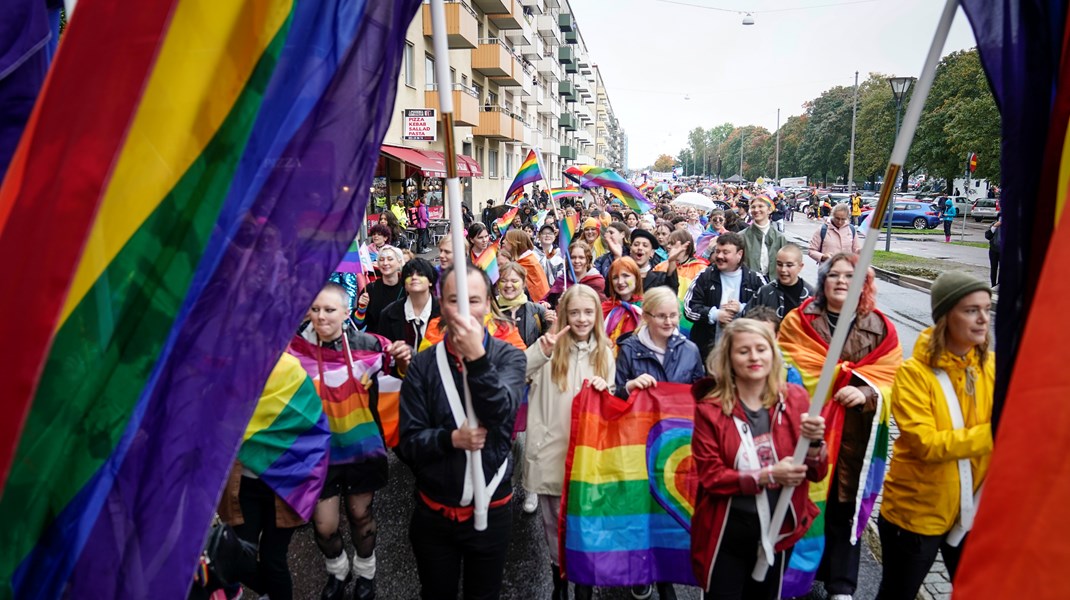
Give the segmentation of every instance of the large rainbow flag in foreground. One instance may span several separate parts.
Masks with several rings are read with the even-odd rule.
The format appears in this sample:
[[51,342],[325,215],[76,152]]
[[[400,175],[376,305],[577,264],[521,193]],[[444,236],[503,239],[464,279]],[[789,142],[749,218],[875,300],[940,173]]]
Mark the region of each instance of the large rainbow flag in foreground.
[[73,16],[0,190],[0,256],[21,258],[0,261],[1,311],[0,334],[3,344],[5,418],[0,425],[0,475],[7,473],[0,501],[0,597],[185,598],[215,506],[265,382],[309,304],[356,234],[368,196],[367,190],[391,116],[405,34],[419,1],[375,2],[266,0],[253,5],[235,0],[162,0],[139,4],[135,11],[119,0],[82,0]]
[[271,373],[244,434],[237,459],[274,491],[303,519],[309,519],[319,498],[327,471],[330,434],[320,398],[312,381],[297,359],[289,354],[284,353]]
[[564,173],[583,187],[601,187],[605,189],[631,209],[640,214],[648,212],[653,208],[653,204],[638,190],[630,183],[614,171],[608,168],[589,165],[575,165],[565,169]]
[[663,582],[696,585],[690,563],[690,524],[697,488],[691,449],[695,405],[688,385],[662,383],[654,388],[634,392],[626,402],[607,392],[597,392],[587,383],[573,401],[570,445],[566,462],[566,481],[559,524],[561,568],[571,582],[602,586],[621,586]]
[[[821,512],[804,536],[795,545],[782,582],[783,597],[790,598],[808,595],[824,550],[824,511],[841,443],[845,409],[830,398],[842,387],[850,384],[852,377],[858,377],[879,392],[876,410],[869,436],[869,448],[862,467],[863,479],[858,491],[859,495],[855,529],[851,539],[860,543],[860,537],[867,524],[882,486],[888,459],[890,406],[891,390],[897,370],[902,361],[902,352],[894,326],[882,314],[888,333],[884,341],[864,359],[858,363],[840,362],[835,373],[833,385],[822,412],[826,422],[826,439],[830,468],[824,481],[810,484],[809,495]],[[829,348],[810,323],[816,316],[803,314],[801,308],[788,313],[781,325],[778,341],[788,364],[797,368],[809,393],[813,396]]]

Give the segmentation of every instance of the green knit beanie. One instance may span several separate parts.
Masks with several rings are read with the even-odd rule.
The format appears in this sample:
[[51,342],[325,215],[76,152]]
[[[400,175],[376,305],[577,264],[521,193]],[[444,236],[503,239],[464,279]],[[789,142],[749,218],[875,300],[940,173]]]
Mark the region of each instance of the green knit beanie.
[[931,303],[932,317],[934,322],[947,313],[965,296],[977,291],[986,291],[991,295],[991,288],[986,282],[961,271],[946,271],[937,277],[931,287]]

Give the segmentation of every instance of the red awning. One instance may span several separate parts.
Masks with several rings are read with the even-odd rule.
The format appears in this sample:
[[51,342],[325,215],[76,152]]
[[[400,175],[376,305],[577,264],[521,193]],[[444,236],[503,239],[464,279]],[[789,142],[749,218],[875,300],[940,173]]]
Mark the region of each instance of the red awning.
[[[425,177],[446,178],[445,156],[442,152],[386,145],[381,145],[381,153],[404,163],[421,173]],[[457,155],[458,177],[482,177],[481,167],[473,158],[463,155]]]

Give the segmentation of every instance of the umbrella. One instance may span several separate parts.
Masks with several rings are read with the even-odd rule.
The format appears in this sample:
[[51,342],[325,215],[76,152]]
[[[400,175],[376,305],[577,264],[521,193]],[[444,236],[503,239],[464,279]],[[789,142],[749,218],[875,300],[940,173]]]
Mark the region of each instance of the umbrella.
[[699,193],[693,192],[688,192],[682,194],[674,199],[671,204],[676,206],[691,207],[697,208],[704,211],[710,211],[717,207],[712,199]]
[[666,192],[671,192],[669,185],[663,182],[658,184],[654,188],[654,193],[659,194]]

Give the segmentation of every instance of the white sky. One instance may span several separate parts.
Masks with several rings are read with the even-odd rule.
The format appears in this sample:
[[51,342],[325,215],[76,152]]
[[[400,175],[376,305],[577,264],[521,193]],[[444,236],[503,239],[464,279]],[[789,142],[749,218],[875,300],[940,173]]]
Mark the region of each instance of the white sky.
[[[708,128],[728,121],[736,125],[759,125],[775,132],[779,107],[782,124],[789,115],[803,114],[802,104],[835,85],[853,86],[855,70],[863,82],[870,72],[918,77],[944,3],[934,0],[677,0],[686,3],[754,13],[755,26],[742,26],[743,15],[654,0],[571,0],[572,10],[593,62],[599,65],[615,114],[629,137],[629,168],[648,166],[661,152],[674,156],[685,146],[687,132],[697,126]],[[959,9],[942,55],[975,46],[974,37],[963,12]]]

